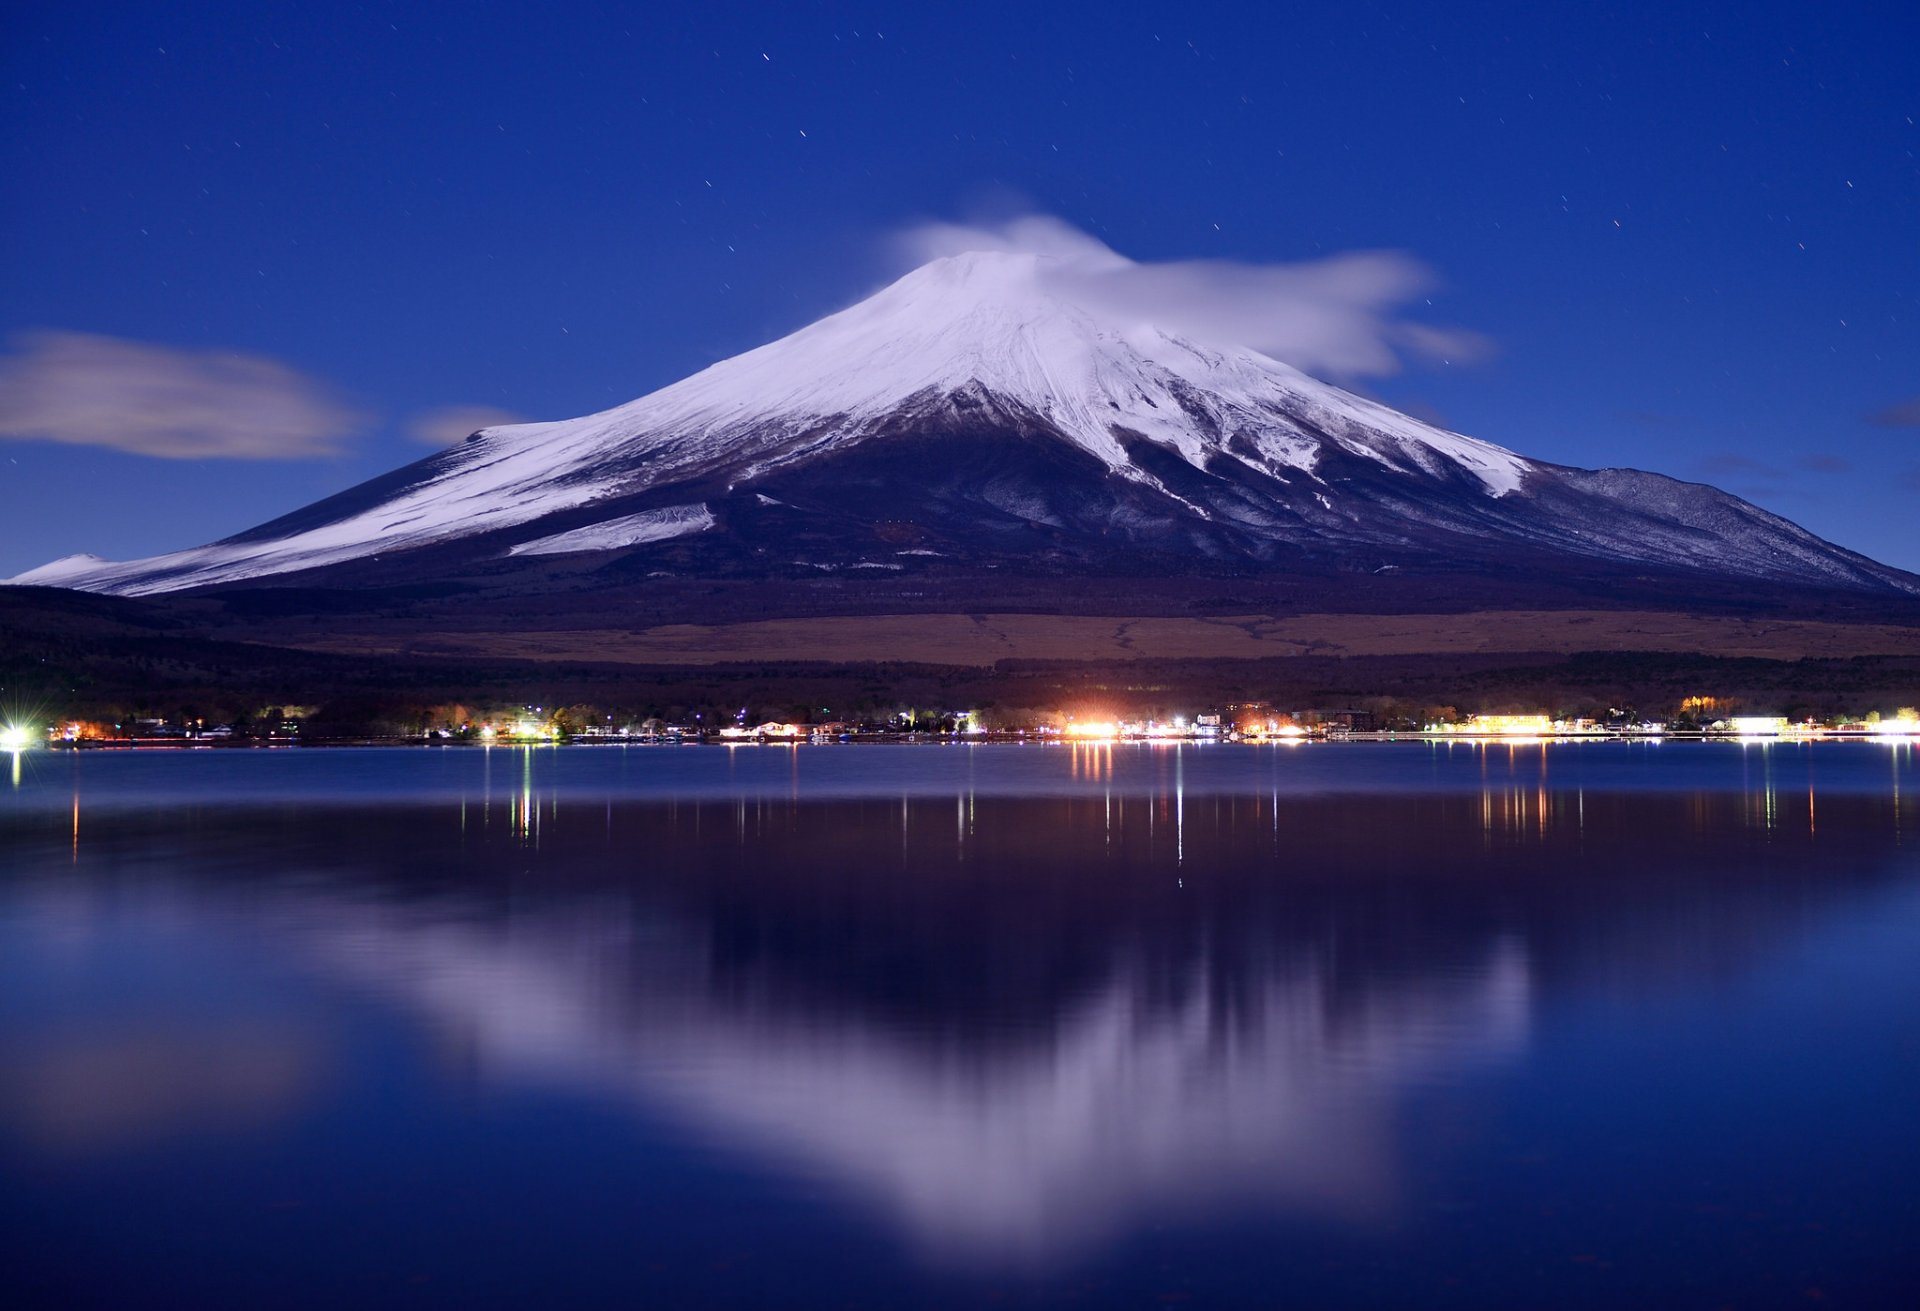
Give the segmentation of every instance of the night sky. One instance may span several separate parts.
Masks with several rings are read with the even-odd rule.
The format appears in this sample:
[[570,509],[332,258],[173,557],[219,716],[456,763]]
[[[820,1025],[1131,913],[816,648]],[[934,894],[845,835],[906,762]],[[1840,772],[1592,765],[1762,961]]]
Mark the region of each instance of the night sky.
[[895,233],[921,223],[1050,214],[1140,261],[1204,258],[1289,264],[1352,251],[1402,250],[1433,272],[1435,288],[1400,310],[1408,320],[1484,335],[1484,358],[1407,357],[1401,372],[1337,379],[1448,426],[1553,462],[1641,467],[1723,485],[1842,544],[1920,571],[1920,4],[1234,5],[552,6],[495,5],[15,4],[0,24],[6,119],[0,137],[0,478],[0,576],[79,550],[120,558],[205,543],[395,466],[484,421],[573,416],[622,402],[841,307],[904,269]]

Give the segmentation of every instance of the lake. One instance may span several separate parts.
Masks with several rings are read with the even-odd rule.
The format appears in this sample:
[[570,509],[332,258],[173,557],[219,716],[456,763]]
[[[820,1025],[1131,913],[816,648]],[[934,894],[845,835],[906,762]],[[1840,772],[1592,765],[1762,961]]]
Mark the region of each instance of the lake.
[[0,1290],[9,1306],[138,1307],[1507,1307],[1920,1306],[1920,760],[1911,744],[1596,743],[1527,744],[652,747],[26,753],[0,782]]

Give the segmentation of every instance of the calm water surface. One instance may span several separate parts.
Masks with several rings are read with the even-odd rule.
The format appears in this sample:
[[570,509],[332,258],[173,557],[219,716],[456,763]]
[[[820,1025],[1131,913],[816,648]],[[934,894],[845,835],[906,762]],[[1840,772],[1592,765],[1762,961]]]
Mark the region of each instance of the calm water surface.
[[0,785],[0,1295],[10,1307],[1920,1306],[1920,758],[1898,745],[1603,744],[1544,746],[647,748],[28,754]]

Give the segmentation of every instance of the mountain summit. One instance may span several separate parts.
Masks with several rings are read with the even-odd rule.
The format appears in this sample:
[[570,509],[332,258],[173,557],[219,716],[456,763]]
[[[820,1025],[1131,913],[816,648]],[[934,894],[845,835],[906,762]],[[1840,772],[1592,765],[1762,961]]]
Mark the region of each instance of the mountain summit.
[[482,429],[454,447],[210,547],[124,563],[72,556],[9,580],[131,595],[240,584],[331,586],[455,579],[509,587],[691,576],[765,579],[955,571],[1118,577],[1338,577],[1392,573],[1653,579],[1677,598],[1733,581],[1744,588],[1920,595],[1920,579],[1833,545],[1721,490],[1634,470],[1587,470],[1549,464],[1420,422],[1242,347],[1183,336],[1063,292],[1044,255],[976,252],[934,260],[852,307],[620,407],[574,420]]

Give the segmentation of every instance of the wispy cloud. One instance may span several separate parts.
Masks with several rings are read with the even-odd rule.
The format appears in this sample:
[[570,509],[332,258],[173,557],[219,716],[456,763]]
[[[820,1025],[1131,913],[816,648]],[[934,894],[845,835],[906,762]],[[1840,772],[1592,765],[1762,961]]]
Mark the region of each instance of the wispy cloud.
[[1842,457],[1820,453],[1804,455],[1792,459],[1791,467],[1766,462],[1746,454],[1729,452],[1709,455],[1697,461],[1694,467],[1697,473],[1706,478],[1744,478],[1755,484],[1787,484],[1797,482],[1801,473],[1840,474],[1852,471],[1853,463]]
[[481,429],[527,422],[525,417],[507,410],[483,405],[459,405],[440,407],[419,412],[411,418],[406,427],[407,435],[417,441],[436,446],[452,445]]
[[1814,454],[1801,457],[1796,463],[1797,467],[1808,472],[1828,474],[1837,474],[1850,472],[1854,467],[1851,461],[1843,457],[1824,454]]
[[1822,487],[1807,475],[1836,475],[1851,472],[1854,464],[1841,457],[1820,453],[1801,455],[1779,463],[1769,462],[1741,452],[1721,452],[1707,455],[1695,461],[1692,468],[1695,475],[1739,496],[1775,505],[1785,500],[1815,502],[1821,499]]
[[1696,472],[1708,477],[1748,477],[1775,481],[1784,479],[1786,475],[1783,470],[1747,455],[1736,453],[1719,453],[1704,457],[1695,463]]
[[1046,215],[1028,215],[986,224],[922,223],[896,238],[902,253],[916,261],[971,251],[1019,251],[1045,256],[1041,276],[1062,294],[1117,317],[1132,318],[1200,339],[1249,346],[1304,369],[1344,377],[1381,376],[1398,372],[1407,358],[1460,364],[1489,356],[1492,343],[1479,333],[1414,321],[1405,315],[1406,306],[1438,285],[1434,271],[1413,256],[1395,251],[1356,252],[1300,263],[1261,263],[1219,260],[1134,261],[1065,221]]
[[1892,427],[1920,427],[1920,396],[1910,400],[1893,405],[1870,416],[1869,421],[1879,426]]
[[339,453],[346,441],[368,427],[369,417],[346,404],[328,386],[273,358],[225,351],[196,351],[79,332],[38,331],[15,335],[11,354],[0,358],[0,436],[101,447],[168,459],[225,458],[260,460],[311,458]]

